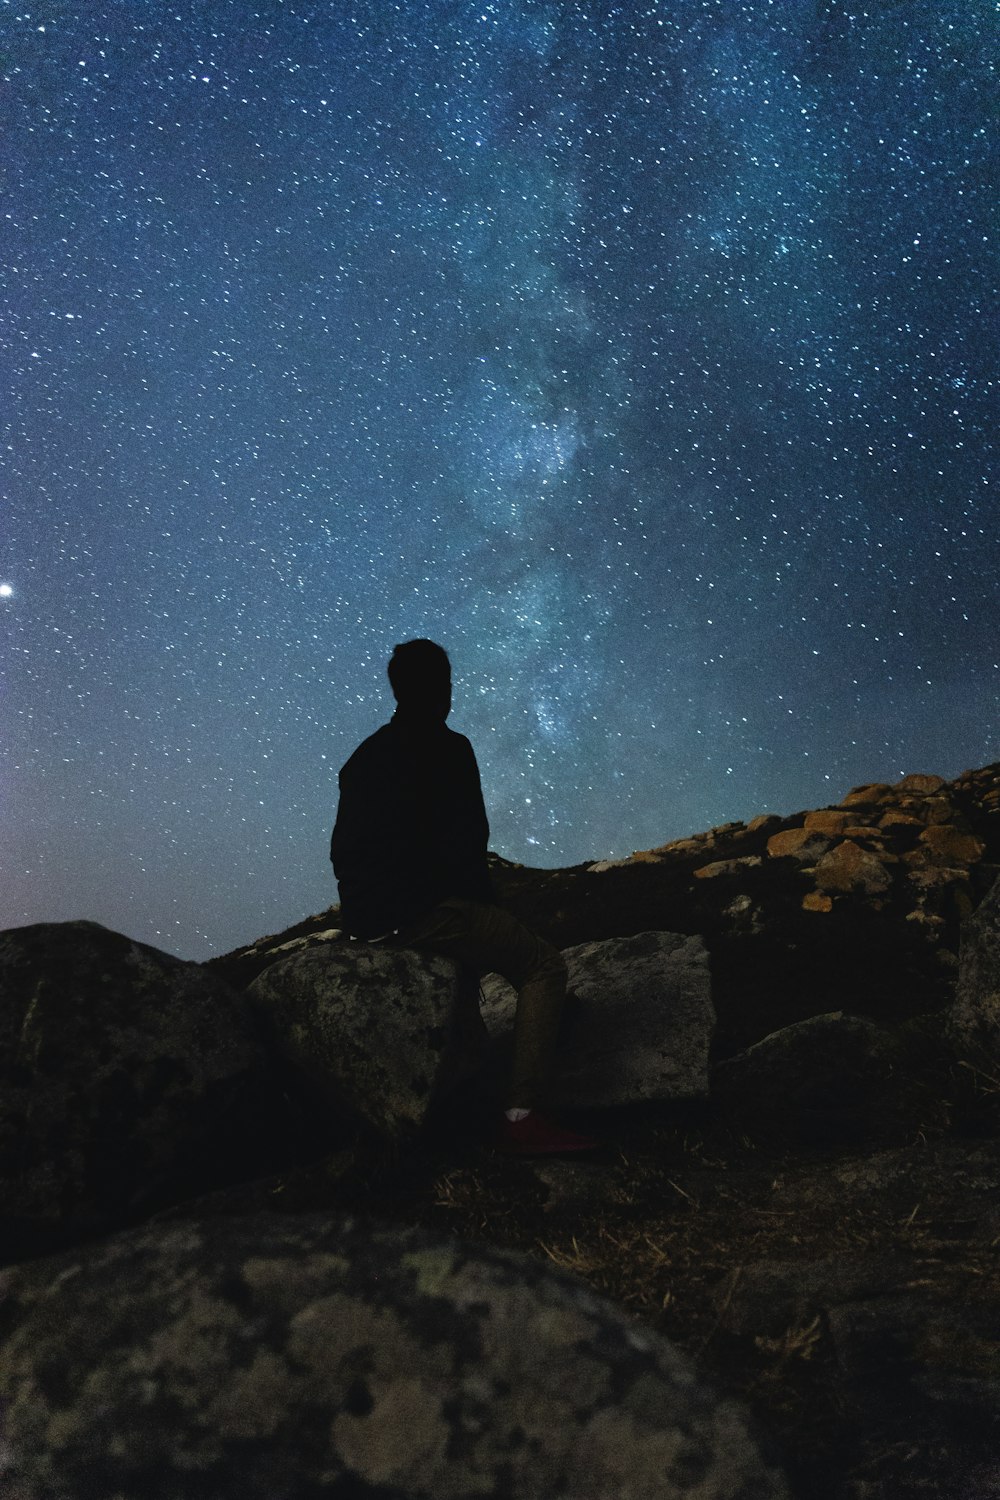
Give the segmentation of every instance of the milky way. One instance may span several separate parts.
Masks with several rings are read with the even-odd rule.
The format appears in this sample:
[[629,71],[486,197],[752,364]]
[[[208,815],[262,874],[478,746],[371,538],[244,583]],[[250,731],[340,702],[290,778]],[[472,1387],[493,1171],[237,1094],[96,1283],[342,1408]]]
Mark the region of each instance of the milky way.
[[477,747],[497,852],[539,866],[616,856],[725,821],[835,802],[852,784],[926,769],[947,775],[1000,757],[1000,510],[990,489],[996,428],[997,147],[996,0],[679,0],[615,5],[572,0],[269,0],[0,0],[2,220],[0,627],[3,631],[0,925],[88,917],[191,959],[208,956],[320,910],[336,898],[326,854],[340,763],[391,711],[383,667],[395,641],[428,634],[450,650],[457,684],[452,721]]

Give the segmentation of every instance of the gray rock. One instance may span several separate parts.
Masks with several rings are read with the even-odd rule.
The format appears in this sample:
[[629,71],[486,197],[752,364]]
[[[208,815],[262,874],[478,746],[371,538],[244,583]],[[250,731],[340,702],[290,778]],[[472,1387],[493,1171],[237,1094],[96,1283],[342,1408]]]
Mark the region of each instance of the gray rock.
[[437,1500],[489,1495],[514,1500],[781,1500],[789,1493],[779,1472],[762,1458],[739,1407],[704,1388],[682,1353],[577,1282],[527,1257],[412,1230],[316,1216],[263,1216],[147,1227],[71,1254],[0,1273],[5,1342],[0,1378],[4,1425],[0,1464],[7,1494],[72,1500],[141,1495],[144,1500],[310,1500],[321,1493]]
[[330,944],[295,954],[269,966],[246,991],[284,1055],[313,1078],[344,1113],[360,1118],[385,1139],[397,1139],[422,1124],[433,1100],[482,1065],[487,1057],[487,1037],[479,1014],[475,981],[448,958],[417,951],[360,943]]
[[[559,1051],[551,1092],[552,1105],[559,1108],[601,1107],[652,1101],[679,1100],[705,1096],[708,1086],[708,1054],[715,1018],[711,1000],[708,956],[701,938],[662,932],[646,932],[633,936],[583,944],[563,951],[569,972],[569,989],[579,998]],[[492,1037],[497,1040],[512,1028],[516,999],[513,989],[496,974],[483,980],[483,1018]]]
[[959,1048],[991,1061],[1000,1061],[1000,880],[998,880],[975,911],[962,925],[958,977],[954,1002],[949,1017],[951,1035]]
[[202,969],[86,921],[12,929],[0,934],[0,1220],[7,1257],[134,1219],[150,1208],[233,1176],[261,1170],[261,1156],[280,1127],[280,1110],[263,1049],[251,1031],[241,998]]
[[922,1122],[915,1116],[917,1088],[896,1067],[896,1050],[891,1035],[870,1019],[837,1011],[798,1022],[768,1035],[739,1055],[719,1063],[713,1074],[713,1096],[719,1103],[736,1112],[746,1130],[791,1129],[797,1136],[844,1143],[910,1123],[914,1128]]

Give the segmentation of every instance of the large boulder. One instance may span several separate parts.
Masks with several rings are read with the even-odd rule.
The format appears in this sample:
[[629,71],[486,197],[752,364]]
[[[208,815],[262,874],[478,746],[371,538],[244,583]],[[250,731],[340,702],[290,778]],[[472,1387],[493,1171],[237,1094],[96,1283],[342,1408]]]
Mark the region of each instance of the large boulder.
[[417,1231],[345,1218],[264,1216],[149,1226],[71,1254],[0,1273],[5,1345],[0,1369],[5,1493],[14,1500],[140,1495],[146,1500],[310,1500],[321,1493],[425,1500],[494,1495],[520,1500],[683,1500],[780,1500],[788,1494],[779,1472],[762,1457],[739,1408],[703,1387],[683,1354],[580,1284],[527,1257]]
[[990,1064],[1000,1060],[1000,879],[962,926],[958,977],[954,1002],[950,1016],[951,1033],[959,1048]]
[[328,1094],[331,1105],[348,1117],[360,1120],[386,1140],[398,1139],[422,1124],[435,1101],[486,1062],[487,1037],[478,1012],[475,978],[448,958],[414,950],[357,943],[332,942],[297,952],[267,967],[245,992],[283,1055]]
[[713,1073],[713,1097],[749,1135],[845,1144],[873,1137],[908,1135],[931,1121],[927,1111],[934,1103],[923,1096],[918,1078],[909,1075],[899,1042],[892,1033],[868,1018],[838,1011],[810,1018],[774,1032],[741,1053],[718,1064]]
[[87,921],[25,927],[0,933],[0,1252],[9,1258],[137,1219],[150,1209],[232,1177],[259,1172],[286,1122],[261,1046],[252,1033],[241,997],[196,964],[186,963]]
[[[554,1108],[600,1107],[704,1097],[708,1088],[708,1057],[714,1022],[707,951],[699,937],[647,931],[636,936],[583,944],[564,950],[572,996],[550,1094]],[[492,1037],[498,1040],[512,1029],[516,998],[511,986],[494,974],[483,981],[483,1018]]]

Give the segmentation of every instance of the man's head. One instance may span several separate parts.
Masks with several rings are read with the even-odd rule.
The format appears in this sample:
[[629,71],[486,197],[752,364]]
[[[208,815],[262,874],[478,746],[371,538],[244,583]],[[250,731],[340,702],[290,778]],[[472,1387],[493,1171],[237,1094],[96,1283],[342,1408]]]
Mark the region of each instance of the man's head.
[[395,646],[388,667],[388,674],[393,693],[399,705],[406,709],[414,709],[446,719],[451,707],[451,672],[449,658],[443,648],[428,639],[415,639]]

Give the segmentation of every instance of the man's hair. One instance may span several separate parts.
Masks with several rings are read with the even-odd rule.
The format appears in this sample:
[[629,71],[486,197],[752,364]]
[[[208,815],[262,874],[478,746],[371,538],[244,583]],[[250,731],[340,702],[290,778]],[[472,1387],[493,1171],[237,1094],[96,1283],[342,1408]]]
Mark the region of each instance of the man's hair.
[[387,667],[390,684],[397,702],[408,703],[435,697],[442,687],[450,683],[451,670],[449,657],[443,648],[429,639],[418,638],[395,646]]

